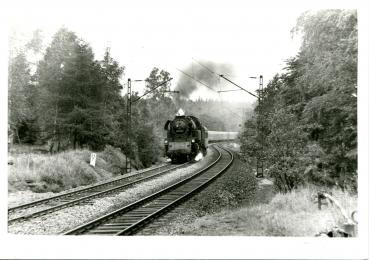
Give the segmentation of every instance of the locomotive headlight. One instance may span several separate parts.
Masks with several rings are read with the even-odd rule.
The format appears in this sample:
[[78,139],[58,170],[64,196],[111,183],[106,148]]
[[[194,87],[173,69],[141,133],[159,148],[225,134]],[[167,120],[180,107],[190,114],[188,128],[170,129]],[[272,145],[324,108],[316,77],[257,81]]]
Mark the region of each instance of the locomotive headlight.
[[191,142],[194,143],[195,141],[195,139],[192,139]]
[[168,144],[168,140],[166,138],[164,141],[164,144]]

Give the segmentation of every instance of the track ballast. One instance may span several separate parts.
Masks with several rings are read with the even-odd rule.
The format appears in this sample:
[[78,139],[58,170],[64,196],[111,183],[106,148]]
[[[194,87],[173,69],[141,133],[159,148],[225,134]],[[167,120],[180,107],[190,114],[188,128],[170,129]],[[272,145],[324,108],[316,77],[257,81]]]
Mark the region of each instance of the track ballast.
[[[8,224],[9,224],[48,214],[64,208],[85,203],[92,199],[102,197],[122,190],[133,185],[159,176],[163,174],[183,166],[185,164],[177,165],[166,164],[165,165],[145,170],[139,172],[128,176],[124,176],[108,181],[69,192],[68,192],[47,198],[16,206],[8,209]],[[38,206],[42,206],[42,210],[37,210],[28,214],[22,214],[22,210]],[[17,217],[11,217],[15,215]]]
[[130,204],[110,213],[96,219],[86,224],[77,227],[63,234],[66,235],[132,235],[156,218],[164,214],[199,191],[221,174],[233,163],[233,156],[231,152],[223,148],[216,148],[219,153],[218,159],[205,168],[193,174],[189,177],[161,190],[138,201]]

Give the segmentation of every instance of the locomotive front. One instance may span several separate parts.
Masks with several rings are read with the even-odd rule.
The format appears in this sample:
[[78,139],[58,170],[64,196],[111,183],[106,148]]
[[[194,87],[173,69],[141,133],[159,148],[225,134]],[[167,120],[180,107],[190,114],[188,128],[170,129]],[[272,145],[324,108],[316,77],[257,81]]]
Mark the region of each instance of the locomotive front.
[[171,121],[168,120],[165,125],[165,129],[167,132],[167,137],[165,140],[165,152],[168,157],[173,161],[182,160],[190,160],[194,158],[201,151],[205,155],[207,145],[206,136],[207,132],[205,127],[202,126],[198,119],[192,116],[177,116]]

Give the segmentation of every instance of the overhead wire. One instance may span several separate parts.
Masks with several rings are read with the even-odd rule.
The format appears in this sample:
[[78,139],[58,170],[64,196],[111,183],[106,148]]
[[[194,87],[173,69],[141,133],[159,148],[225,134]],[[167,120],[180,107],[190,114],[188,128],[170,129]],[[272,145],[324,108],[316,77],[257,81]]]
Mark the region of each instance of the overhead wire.
[[[220,93],[206,84],[198,80],[192,76],[185,72],[177,68],[176,69],[188,77],[206,87],[212,90],[213,91],[218,93],[222,104],[224,103]],[[218,75],[218,74],[214,72],[210,69],[204,65],[203,65],[193,58],[192,59],[200,65],[205,68],[214,75]],[[237,116],[242,119],[244,117],[240,115],[227,108],[226,106],[222,105],[222,107],[229,111],[231,113]],[[218,82],[220,81],[220,77],[216,77],[218,78]],[[193,67],[192,68],[193,70]]]
[[196,59],[192,58],[194,61],[207,70],[211,73],[214,74],[219,75],[219,74],[214,72],[206,66],[202,64],[198,61]]
[[[207,70],[211,73],[216,75],[220,77],[221,75],[221,74],[218,73],[214,71],[213,71],[208,67],[201,63],[197,60],[193,58],[192,58],[194,61]],[[222,74],[223,75],[227,75],[229,77],[234,78],[238,76],[231,75],[227,73],[222,73]]]
[[217,92],[217,91],[206,84],[198,80],[192,76],[185,72],[177,68],[176,69],[188,77],[204,86],[215,92]]
[[218,75],[221,77],[234,85],[243,90],[249,94],[257,98],[259,97],[249,91],[240,86],[232,81],[224,77],[224,75]]
[[135,102],[139,100],[146,95],[152,92],[158,88],[172,80],[174,78],[170,78],[166,80],[167,81],[162,82],[150,90],[145,92],[143,95],[132,101],[133,102]]
[[208,70],[209,72],[218,76],[233,84],[234,85],[243,90],[249,94],[257,98],[259,97],[249,91],[240,86],[232,81],[224,77],[224,74],[220,74],[213,71],[209,68],[193,58],[192,59],[201,66]]
[[[243,119],[243,116],[239,115],[239,114],[234,112],[230,109],[225,106],[224,103],[223,96],[222,98],[221,92],[218,92],[219,97],[221,102],[221,106],[227,110],[231,113],[237,116],[242,119]],[[220,78],[219,79],[220,81]]]
[[197,59],[192,58],[194,61],[207,70],[212,74],[217,76],[218,82],[219,87],[220,91],[217,91],[218,94],[221,101],[222,107],[229,111],[231,113],[237,116],[242,119],[244,117],[234,112],[230,109],[225,106],[224,105],[224,101],[221,95],[221,88],[220,81],[221,75],[213,71],[208,67],[196,60]]

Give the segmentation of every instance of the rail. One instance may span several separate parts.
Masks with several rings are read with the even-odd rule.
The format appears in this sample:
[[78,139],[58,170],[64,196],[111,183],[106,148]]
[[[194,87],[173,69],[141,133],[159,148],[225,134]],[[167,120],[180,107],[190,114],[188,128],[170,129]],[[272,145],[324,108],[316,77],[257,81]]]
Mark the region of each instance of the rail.
[[140,200],[125,206],[115,211],[93,220],[86,224],[81,225],[63,234],[66,235],[79,235],[83,234],[106,235],[131,235],[141,229],[149,223],[164,214],[184,201],[203,188],[225,171],[233,163],[233,154],[229,151],[223,148],[216,148],[219,154],[218,158],[205,168],[192,174],[188,177]]
[[[64,208],[83,203],[92,199],[108,195],[133,185],[159,176],[163,174],[179,168],[186,164],[174,165],[167,164],[162,166],[156,167],[142,171],[138,173],[127,176],[117,178],[113,180],[107,181],[69,192],[24,204],[8,209],[8,224],[9,224],[48,214]],[[27,214],[23,215],[17,212],[25,209],[39,205],[47,206],[49,203],[58,204]],[[11,217],[18,214],[21,216]],[[129,182],[128,179],[132,179]]]

